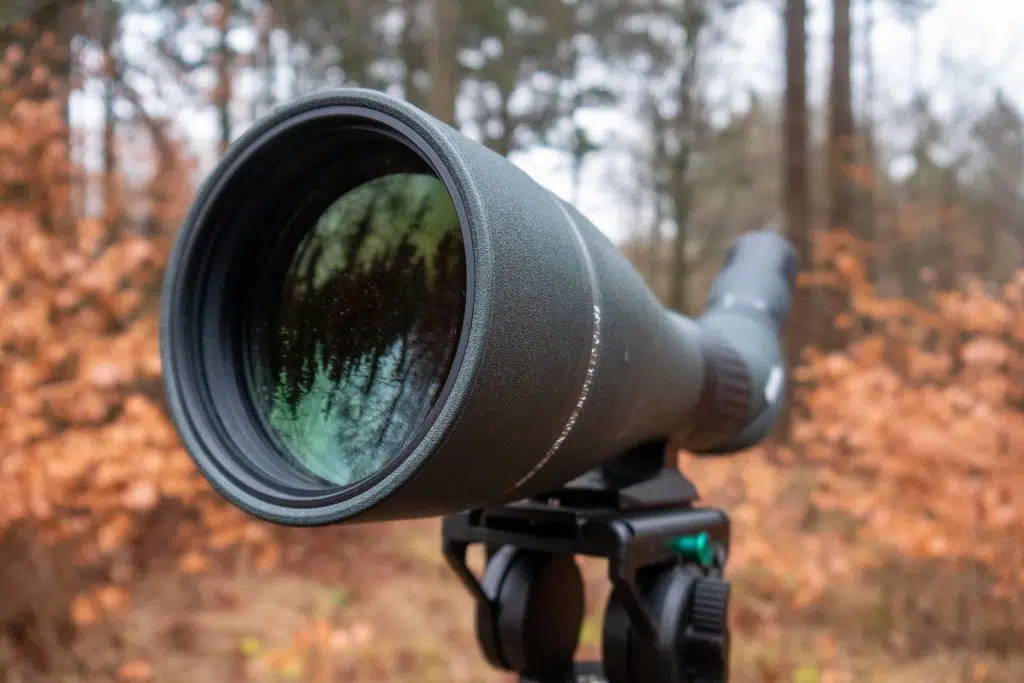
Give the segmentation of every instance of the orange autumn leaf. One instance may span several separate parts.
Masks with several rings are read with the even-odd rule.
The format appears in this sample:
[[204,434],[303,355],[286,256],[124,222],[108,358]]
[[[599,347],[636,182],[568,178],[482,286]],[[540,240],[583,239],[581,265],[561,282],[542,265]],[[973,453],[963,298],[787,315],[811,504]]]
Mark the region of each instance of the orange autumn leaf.
[[71,611],[72,620],[79,626],[87,626],[96,622],[99,618],[100,612],[95,600],[89,596],[85,595],[80,595],[72,602]]
[[184,573],[189,574],[199,574],[204,573],[208,570],[209,566],[206,556],[201,553],[192,551],[185,554],[179,562],[179,566]]
[[118,670],[118,680],[128,683],[143,683],[152,679],[152,665],[148,662],[144,660],[135,660],[125,663],[120,666]]

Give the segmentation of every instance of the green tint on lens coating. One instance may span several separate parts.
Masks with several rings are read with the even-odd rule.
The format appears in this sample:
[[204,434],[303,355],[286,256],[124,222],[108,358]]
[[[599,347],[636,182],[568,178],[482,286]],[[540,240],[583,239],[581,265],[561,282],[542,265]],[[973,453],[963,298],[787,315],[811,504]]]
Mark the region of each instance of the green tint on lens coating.
[[256,376],[267,422],[298,465],[314,475],[335,485],[352,485],[372,475],[411,446],[439,398],[456,353],[466,300],[466,262],[461,230],[454,202],[440,179],[424,173],[392,173],[354,187],[332,203],[290,254],[274,254],[283,260],[275,282],[270,282],[269,308],[257,321]]

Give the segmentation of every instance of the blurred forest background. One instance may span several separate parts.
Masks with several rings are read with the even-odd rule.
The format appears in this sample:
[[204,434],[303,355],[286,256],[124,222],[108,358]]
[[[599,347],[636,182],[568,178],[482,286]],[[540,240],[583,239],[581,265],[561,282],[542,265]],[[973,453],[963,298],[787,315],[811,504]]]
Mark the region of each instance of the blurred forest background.
[[[795,379],[789,419],[769,445],[727,460],[679,458],[707,500],[735,516],[733,674],[738,681],[816,683],[852,681],[1024,681],[1024,274],[1024,121],[1019,100],[997,89],[992,72],[950,57],[941,64],[941,95],[924,83],[920,58],[875,57],[877,25],[898,23],[917,45],[923,23],[941,0],[0,0],[0,672],[5,681],[499,681],[476,650],[470,600],[441,561],[437,521],[295,532],[256,523],[224,505],[197,475],[164,414],[155,318],[163,263],[198,179],[240,130],[276,104],[325,85],[360,84],[402,96],[521,163],[556,158],[561,192],[586,207],[613,206],[611,214],[590,209],[669,306],[695,314],[732,238],[744,230],[774,224],[797,244],[805,265],[788,338]],[[753,87],[727,51],[755,5],[772,17],[764,41],[779,52],[768,93]],[[581,646],[594,655],[600,642],[604,568],[588,564],[590,611]],[[830,38],[820,74],[809,60],[808,26],[825,18]],[[877,84],[896,69],[908,76],[900,97]],[[808,96],[815,81],[827,84],[825,98]]]

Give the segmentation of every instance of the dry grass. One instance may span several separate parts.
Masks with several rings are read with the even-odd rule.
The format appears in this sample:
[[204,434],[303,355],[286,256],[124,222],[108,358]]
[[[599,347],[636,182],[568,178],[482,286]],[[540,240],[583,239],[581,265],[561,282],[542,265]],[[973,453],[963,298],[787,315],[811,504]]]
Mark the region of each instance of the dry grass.
[[[202,681],[253,683],[304,682],[481,683],[513,680],[487,667],[477,649],[473,629],[473,603],[442,561],[439,546],[440,530],[435,521],[287,534],[294,546],[285,565],[270,573],[254,572],[243,560],[199,577],[173,571],[157,572],[133,584],[131,608],[115,621],[81,630],[69,645],[51,644],[45,667],[16,647],[9,622],[0,652],[3,680],[20,683],[100,681],[172,683]],[[900,604],[879,602],[892,596],[873,582],[835,586],[825,602],[799,612],[765,611],[765,578],[756,567],[735,567],[734,626],[738,632],[733,658],[734,681],[757,683],[818,683],[923,681],[941,683],[984,681],[1014,683],[1024,680],[1024,655],[1012,653],[1013,647],[951,645],[948,638],[910,645],[891,642],[892,617],[869,616]],[[582,651],[589,656],[598,653],[604,596],[603,564],[585,561],[590,611],[581,635]],[[891,573],[891,581],[921,580],[921,576]]]

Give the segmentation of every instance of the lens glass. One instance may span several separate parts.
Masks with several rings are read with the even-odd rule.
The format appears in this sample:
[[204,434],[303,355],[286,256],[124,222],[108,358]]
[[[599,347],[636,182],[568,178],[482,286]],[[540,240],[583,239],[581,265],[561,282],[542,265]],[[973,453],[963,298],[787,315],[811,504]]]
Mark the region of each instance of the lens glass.
[[334,485],[349,486],[371,476],[416,443],[446,383],[458,346],[466,298],[465,252],[456,207],[443,182],[420,163],[394,163],[402,154],[376,166],[376,177],[346,178],[344,173],[319,187],[296,212],[275,249],[263,297],[255,313],[252,366],[258,401],[271,432],[297,465],[313,476]]

